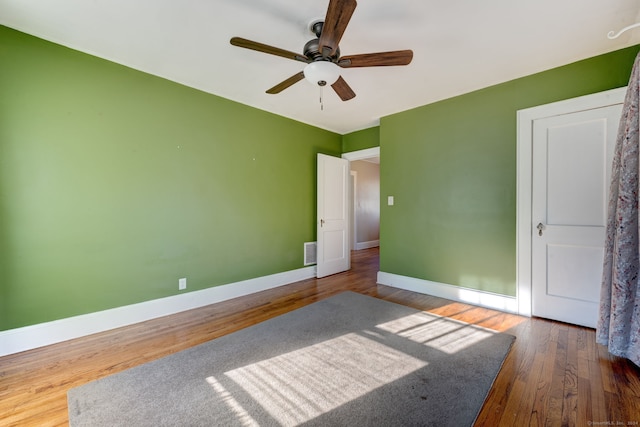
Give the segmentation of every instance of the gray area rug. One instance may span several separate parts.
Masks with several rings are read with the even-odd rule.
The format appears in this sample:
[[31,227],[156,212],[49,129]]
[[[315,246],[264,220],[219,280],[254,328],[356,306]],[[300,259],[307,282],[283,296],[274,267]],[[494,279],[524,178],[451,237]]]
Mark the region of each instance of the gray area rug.
[[437,426],[467,426],[472,425],[515,337],[351,292],[345,292],[226,336],[70,390],[68,394],[70,426]]

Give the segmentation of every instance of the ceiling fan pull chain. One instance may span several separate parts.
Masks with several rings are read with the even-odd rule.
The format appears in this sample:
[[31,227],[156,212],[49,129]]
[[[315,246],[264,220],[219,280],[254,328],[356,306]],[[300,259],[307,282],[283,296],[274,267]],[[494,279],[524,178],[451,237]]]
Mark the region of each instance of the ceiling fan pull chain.
[[319,98],[320,103],[321,111],[323,111],[323,86],[319,86],[320,90],[320,100]]

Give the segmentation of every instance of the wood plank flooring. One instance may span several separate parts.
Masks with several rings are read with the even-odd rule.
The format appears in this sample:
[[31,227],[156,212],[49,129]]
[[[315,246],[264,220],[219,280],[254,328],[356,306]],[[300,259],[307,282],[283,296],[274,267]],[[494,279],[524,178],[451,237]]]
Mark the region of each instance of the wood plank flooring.
[[595,426],[599,425],[640,426],[640,369],[627,360],[610,356],[604,347],[596,345],[594,330],[536,318],[526,318],[375,284],[378,268],[378,248],[354,252],[351,271],[321,279],[312,279],[182,313],[54,345],[0,358],[0,426],[55,426],[68,424],[66,393],[71,388],[219,337],[347,290],[353,291],[475,324],[497,331],[511,333],[517,337],[477,419],[477,426]]

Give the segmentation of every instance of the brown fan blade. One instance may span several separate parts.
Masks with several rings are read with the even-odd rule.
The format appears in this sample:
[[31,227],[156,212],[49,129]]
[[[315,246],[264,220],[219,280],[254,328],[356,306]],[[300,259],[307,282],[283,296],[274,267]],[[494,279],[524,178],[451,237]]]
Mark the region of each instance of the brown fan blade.
[[394,51],[344,56],[336,63],[341,67],[345,68],[360,67],[391,66],[407,65],[412,61],[413,55],[412,50],[402,50],[398,51]]
[[357,5],[356,0],[330,0],[327,12],[320,36],[319,41],[319,50],[325,58],[335,55],[339,43],[344,33],[354,11]]
[[265,53],[274,55],[307,63],[312,61],[304,55],[299,54],[257,42],[238,37],[234,37],[229,41],[232,45]]
[[266,93],[273,94],[277,94],[291,86],[301,80],[305,77],[303,72],[300,72],[287,79],[266,91]]
[[343,101],[347,101],[354,98],[356,95],[355,93],[342,77],[341,75],[336,82],[331,85],[334,90]]

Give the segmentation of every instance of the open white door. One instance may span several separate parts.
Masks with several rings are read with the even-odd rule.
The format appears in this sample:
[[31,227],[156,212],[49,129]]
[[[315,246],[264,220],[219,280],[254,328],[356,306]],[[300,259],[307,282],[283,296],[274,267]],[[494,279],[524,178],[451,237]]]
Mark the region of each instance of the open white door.
[[348,270],[350,266],[349,233],[348,234],[349,222],[348,195],[350,178],[349,164],[347,160],[318,153],[317,171],[317,278],[323,277]]

